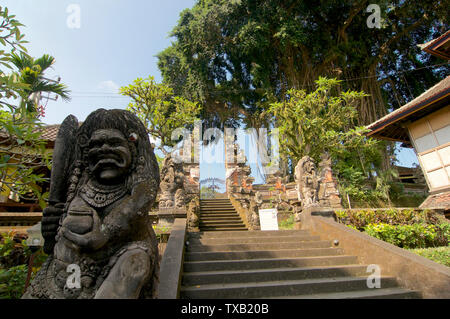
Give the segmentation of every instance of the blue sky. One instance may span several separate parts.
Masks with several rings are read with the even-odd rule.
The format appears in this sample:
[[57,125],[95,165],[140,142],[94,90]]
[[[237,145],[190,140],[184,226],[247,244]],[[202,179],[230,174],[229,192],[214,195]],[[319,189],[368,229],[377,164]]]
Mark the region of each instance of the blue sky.
[[[51,124],[60,124],[67,115],[72,114],[82,121],[90,113],[98,108],[125,108],[130,100],[117,94],[118,87],[130,84],[137,77],[154,76],[157,81],[161,81],[161,76],[158,68],[156,55],[171,44],[169,33],[177,23],[182,10],[190,8],[195,4],[196,0],[173,0],[167,1],[145,0],[94,0],[89,1],[85,0],[2,0],[2,6],[7,6],[9,10],[19,21],[25,25],[22,29],[26,40],[30,42],[26,46],[31,56],[38,57],[46,53],[57,58],[53,69],[46,73],[47,77],[55,79],[59,76],[72,92],[70,102],[56,101],[48,101],[44,123]],[[201,166],[201,178],[212,177],[224,178],[223,164],[205,164]],[[80,8],[80,28],[70,28],[67,23],[72,13],[67,11],[72,3]],[[410,166],[418,162],[413,150],[403,149],[399,155],[400,165]],[[256,170],[256,165],[252,165],[252,175],[256,177],[256,183],[261,182]]]
[[[69,103],[49,101],[46,110],[46,115],[43,121],[48,124],[60,123],[67,115],[72,114],[82,120],[91,112],[98,108],[125,108],[129,99],[116,94],[118,87],[127,85],[137,78],[152,75],[160,82],[161,78],[157,65],[157,59],[155,55],[171,44],[168,34],[177,23],[181,10],[194,6],[195,0],[172,0],[168,1],[144,0],[115,1],[105,0],[88,1],[84,0],[3,0],[1,5],[6,6],[17,19],[26,26],[22,30],[29,42],[26,46],[30,54],[35,57],[47,53],[57,58],[53,69],[45,74],[51,78],[61,77],[63,83],[67,84],[72,92],[72,99]],[[80,9],[80,28],[68,28],[67,21],[71,14],[66,12],[69,4],[77,4]]]
[[[173,0],[167,1],[145,0],[114,1],[100,0],[89,1],[83,0],[4,0],[1,5],[8,7],[11,14],[15,14],[17,19],[26,26],[21,29],[29,43],[26,46],[30,55],[36,57],[48,53],[57,59],[52,69],[45,73],[48,78],[55,79],[59,76],[71,91],[71,102],[48,101],[43,122],[47,124],[60,124],[69,113],[74,115],[81,121],[97,108],[125,108],[129,102],[128,98],[117,94],[118,88],[129,84],[138,77],[144,78],[152,75],[160,83],[161,75],[157,65],[156,55],[172,43],[169,34],[178,21],[181,11],[194,5],[196,0]],[[202,163],[201,168],[201,178],[214,177],[225,179],[224,163]],[[77,4],[80,10],[80,28],[70,28],[67,23],[73,12],[67,8],[72,4]]]

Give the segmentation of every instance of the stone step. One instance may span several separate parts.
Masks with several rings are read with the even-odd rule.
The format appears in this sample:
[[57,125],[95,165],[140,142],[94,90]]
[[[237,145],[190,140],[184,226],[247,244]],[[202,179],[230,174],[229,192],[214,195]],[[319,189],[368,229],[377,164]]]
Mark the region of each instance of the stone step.
[[[240,283],[224,284],[198,285],[196,286],[182,287],[180,293],[181,298],[200,298],[204,299],[211,298],[217,299],[224,298],[250,298],[273,297],[326,293],[357,291],[362,291],[367,289],[367,277],[333,277],[329,278],[317,278],[301,280]],[[381,287],[386,288],[396,287],[397,283],[394,277],[381,277]]]
[[185,261],[202,261],[225,260],[255,259],[274,258],[304,257],[319,256],[331,256],[342,255],[344,251],[340,248],[315,248],[311,249],[284,249],[260,251],[251,251],[229,252],[189,252],[185,254]]
[[334,266],[308,267],[306,268],[281,268],[265,269],[230,271],[218,271],[198,272],[184,273],[182,285],[186,286],[190,286],[210,284],[224,284],[233,283],[256,282],[292,280],[297,280],[317,278],[356,276],[362,276],[366,275],[366,266],[355,264],[356,265]]
[[232,212],[237,213],[235,209],[233,208],[221,208],[213,209],[210,208],[206,209],[200,209],[200,213],[220,213],[218,212],[227,213]]
[[218,212],[212,211],[203,211],[199,213],[200,218],[201,217],[206,217],[211,216],[209,217],[222,216],[220,215],[227,216],[239,216],[239,214],[235,211],[216,211]]
[[227,217],[241,217],[236,213],[224,213],[216,214],[212,213],[208,213],[206,214],[201,214],[199,215],[200,219],[206,218]]
[[233,204],[229,203],[218,204],[210,203],[208,204],[202,203],[201,202],[200,207],[234,207]]
[[207,216],[214,217],[218,217],[222,215],[225,216],[239,216],[239,215],[236,211],[218,212],[206,211],[204,212],[200,212],[199,216],[202,217],[209,217]]
[[392,288],[377,288],[361,290],[341,292],[325,293],[317,294],[301,295],[289,296],[267,297],[260,297],[266,299],[418,299],[422,298],[420,292],[402,288],[398,287],[394,287]]
[[219,224],[224,223],[242,223],[241,219],[237,218],[225,218],[221,219],[200,219],[200,224],[205,223],[215,223]]
[[[327,248],[331,247],[331,241],[308,241],[298,242],[280,243],[276,242],[262,243],[238,244],[230,244],[208,245],[191,245],[191,242],[189,238],[189,244],[186,250],[188,252],[215,252],[238,251],[246,251],[250,250],[255,251],[265,250],[282,249],[293,249],[300,248],[298,249],[319,248]],[[217,231],[219,233],[221,232]]]
[[204,218],[202,217],[200,221],[203,222],[220,221],[237,221],[241,222],[241,218],[238,216],[222,216],[220,217],[208,217]]
[[222,198],[218,199],[201,199],[200,202],[230,202],[230,199],[226,198]]
[[200,204],[200,208],[216,208],[214,207],[223,208],[234,208],[234,206],[230,203],[225,203],[223,204]]
[[272,236],[281,237],[287,236],[304,235],[310,235],[310,232],[307,230],[276,230],[262,231],[256,230],[258,231],[248,231],[248,233],[244,234],[240,232],[235,233],[231,232],[224,232],[220,233],[220,232],[209,233],[207,232],[189,233],[189,236],[194,236],[204,238],[230,238],[237,237],[242,238],[243,236],[254,237],[268,237]]
[[206,202],[202,201],[201,200],[200,205],[214,205],[212,206],[216,205],[220,206],[221,205],[231,205],[233,204],[229,201],[213,202]]
[[210,227],[204,226],[199,228],[201,229],[199,230],[206,231],[246,231],[248,230],[247,227],[243,226],[235,227]]
[[192,245],[200,245],[229,244],[247,244],[252,243],[289,242],[312,241],[316,241],[321,240],[319,236],[304,235],[286,236],[281,236],[259,237],[257,236],[253,237],[249,237],[246,233],[242,237],[224,238],[194,238],[190,240]]
[[228,222],[224,223],[200,223],[199,226],[202,230],[206,227],[225,227],[229,228],[236,227],[245,227],[245,225],[243,223],[239,222],[231,223],[233,222]]
[[184,262],[184,272],[197,272],[208,271],[231,270],[239,270],[262,269],[287,267],[292,268],[304,267],[323,266],[342,265],[357,264],[357,256],[341,255],[339,256],[330,256],[308,257],[279,258],[257,259],[232,260],[196,261]]
[[231,204],[201,204],[200,207],[201,209],[210,208],[214,209],[219,208],[233,208],[235,207]]
[[[200,222],[199,224],[200,230],[205,231],[207,227],[228,227],[226,228],[233,227],[245,227],[245,225],[241,222],[232,222],[214,223],[216,222],[210,223],[204,223]],[[195,245],[200,243],[194,238],[193,243]]]
[[228,217],[215,218],[209,217],[205,219],[204,218],[200,218],[199,221],[200,223],[205,222],[207,223],[212,222],[219,222],[217,223],[225,222],[229,222],[233,223],[235,222],[242,223],[242,220],[237,216],[231,217],[233,216],[226,216]]

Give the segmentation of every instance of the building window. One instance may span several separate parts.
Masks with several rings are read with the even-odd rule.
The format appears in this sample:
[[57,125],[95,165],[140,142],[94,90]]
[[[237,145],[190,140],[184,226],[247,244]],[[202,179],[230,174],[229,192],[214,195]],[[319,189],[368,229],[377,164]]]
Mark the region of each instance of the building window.
[[413,123],[408,126],[410,136],[417,154],[431,191],[443,189],[450,186],[450,105],[427,116]]

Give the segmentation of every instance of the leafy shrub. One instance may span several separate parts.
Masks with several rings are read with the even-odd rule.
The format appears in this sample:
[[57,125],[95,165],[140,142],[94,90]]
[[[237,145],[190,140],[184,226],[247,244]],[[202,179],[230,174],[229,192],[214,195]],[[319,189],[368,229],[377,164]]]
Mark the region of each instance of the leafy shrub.
[[450,223],[446,222],[443,222],[436,225],[437,229],[437,235],[436,242],[436,246],[445,246],[449,245],[450,239]]
[[280,221],[279,226],[280,229],[282,230],[286,230],[293,229],[295,224],[294,215],[292,215],[287,218],[287,219]]
[[375,209],[341,210],[335,212],[339,222],[359,231],[364,231],[370,235],[400,247],[411,248],[422,248],[427,247],[448,246],[450,239],[450,223],[441,215],[435,212],[429,210],[397,209],[396,208],[383,210]]
[[[27,246],[24,238],[12,232],[0,235],[0,299],[11,299],[20,298],[23,294],[28,273],[28,263],[29,259],[33,254],[32,250]],[[31,281],[47,257],[48,256],[40,249],[34,253],[34,257],[30,280]]]
[[365,227],[365,231],[367,234],[392,244],[402,248],[424,248],[434,246],[436,242],[437,234],[436,227],[432,225],[421,224],[405,225],[393,225],[382,223],[377,224],[370,224]]
[[26,263],[26,261],[29,256],[29,251],[24,243],[24,237],[19,236],[13,232],[0,235],[0,266],[5,268],[9,268],[15,266]]
[[450,267],[450,246],[445,247],[428,248],[422,249],[424,248],[418,249],[412,249],[411,252],[415,253],[421,256],[429,259],[433,261],[444,265]]
[[26,280],[28,271],[27,265],[23,264],[24,265],[15,266],[8,269],[0,269],[0,299],[19,299],[23,295]]
[[426,223],[435,224],[441,221],[434,212],[427,210],[399,209],[391,208],[393,209],[377,210],[363,210],[365,209],[357,210],[341,210],[335,212],[338,219],[343,224],[355,226],[358,230],[363,231],[366,226],[370,224],[383,223],[391,225],[410,225],[418,223]]

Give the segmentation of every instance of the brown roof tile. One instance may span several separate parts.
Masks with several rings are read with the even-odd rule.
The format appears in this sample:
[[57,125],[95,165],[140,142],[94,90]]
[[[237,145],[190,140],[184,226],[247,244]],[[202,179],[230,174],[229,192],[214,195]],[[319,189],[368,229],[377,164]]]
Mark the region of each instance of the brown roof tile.
[[42,138],[49,141],[55,141],[57,136],[58,131],[60,126],[59,124],[54,124],[56,125],[51,125],[45,126],[42,134]]
[[431,103],[446,97],[450,94],[450,75],[423,93],[413,100],[376,121],[366,127],[372,131],[368,135],[373,135],[378,132],[384,129],[388,126],[392,124],[401,120],[405,120],[407,117],[431,104]]

